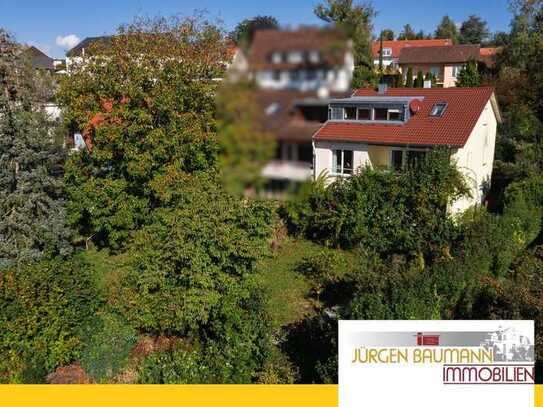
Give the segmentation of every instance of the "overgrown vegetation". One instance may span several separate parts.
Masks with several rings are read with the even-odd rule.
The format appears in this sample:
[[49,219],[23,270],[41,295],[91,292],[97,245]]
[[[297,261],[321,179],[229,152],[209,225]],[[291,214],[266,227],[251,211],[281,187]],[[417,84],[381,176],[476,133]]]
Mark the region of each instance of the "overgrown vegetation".
[[[0,62],[0,312],[0,382],[41,384],[57,368],[78,362],[93,382],[184,383],[333,383],[337,381],[337,319],[450,319],[523,318],[536,320],[536,354],[539,368],[543,359],[541,300],[543,264],[542,79],[537,63],[541,58],[542,2],[516,2],[511,33],[500,37],[505,47],[495,70],[477,79],[495,83],[503,116],[488,207],[475,207],[452,220],[446,208],[468,191],[446,150],[436,150],[405,170],[384,172],[368,169],[327,187],[324,178],[303,186],[292,199],[281,203],[262,202],[242,194],[259,183],[258,172],[273,148],[259,124],[248,85],[222,89],[217,100],[217,77],[223,73],[227,42],[220,29],[200,19],[143,21],[122,28],[110,41],[89,49],[90,57],[62,82],[59,98],[65,109],[65,125],[83,131],[87,149],[66,159],[54,141],[58,124],[48,121],[40,105],[46,85],[35,71],[22,70],[14,42],[2,32]],[[316,10],[329,22],[357,30],[361,64],[374,10],[330,0]],[[484,24],[473,18],[458,34],[446,19],[439,25],[439,35],[458,35],[455,41],[486,37]],[[472,66],[466,68],[460,83],[470,84],[477,73]],[[256,136],[266,142],[254,148],[249,141]],[[401,35],[419,37],[409,25]]]

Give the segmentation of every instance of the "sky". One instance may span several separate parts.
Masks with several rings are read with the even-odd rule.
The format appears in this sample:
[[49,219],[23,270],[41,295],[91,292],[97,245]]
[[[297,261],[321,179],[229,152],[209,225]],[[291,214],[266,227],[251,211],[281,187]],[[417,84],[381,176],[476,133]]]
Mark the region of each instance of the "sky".
[[[229,31],[241,20],[258,15],[271,15],[277,18],[281,25],[287,27],[295,27],[299,25],[314,25],[323,23],[313,14],[313,8],[321,0],[128,0],[52,0],[0,0],[0,26],[14,35],[17,41],[37,47],[52,57],[59,58],[63,57],[66,51],[85,37],[112,34],[120,24],[132,21],[135,16],[169,16],[174,14],[191,15],[197,10],[204,10],[212,20],[219,20],[225,29]],[[407,22],[417,31],[433,32],[443,15],[447,14],[457,23],[462,23],[470,14],[475,14],[487,21],[491,32],[508,30],[511,17],[507,9],[508,0],[373,0],[372,3],[378,14],[374,21],[374,33],[384,28],[392,28],[397,34]]]

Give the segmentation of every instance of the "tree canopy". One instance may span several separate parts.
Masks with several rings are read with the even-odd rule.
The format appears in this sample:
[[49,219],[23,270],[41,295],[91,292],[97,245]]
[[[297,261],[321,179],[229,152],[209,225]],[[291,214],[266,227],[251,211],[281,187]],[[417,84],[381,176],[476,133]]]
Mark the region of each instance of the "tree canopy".
[[489,36],[489,32],[487,26],[487,22],[483,20],[478,16],[474,15],[470,15],[468,19],[462,23],[459,32],[459,42],[462,44],[480,44],[484,42]]
[[279,24],[276,18],[272,16],[264,16],[258,15],[253,18],[244,20],[237,24],[236,26],[229,36],[236,44],[245,48],[248,48],[252,42],[254,35],[257,30],[272,29],[279,29]]
[[66,255],[70,252],[69,231],[65,223],[66,214],[63,197],[62,169],[65,153],[57,137],[58,124],[45,112],[44,105],[52,91],[52,83],[47,75],[33,69],[21,56],[21,47],[11,39],[7,33],[0,30],[0,268],[6,266],[39,260],[44,256]]
[[445,15],[440,22],[436,29],[435,34],[435,38],[442,39],[451,39],[456,44],[459,40],[459,34],[458,29],[456,25],[452,19],[447,15]]

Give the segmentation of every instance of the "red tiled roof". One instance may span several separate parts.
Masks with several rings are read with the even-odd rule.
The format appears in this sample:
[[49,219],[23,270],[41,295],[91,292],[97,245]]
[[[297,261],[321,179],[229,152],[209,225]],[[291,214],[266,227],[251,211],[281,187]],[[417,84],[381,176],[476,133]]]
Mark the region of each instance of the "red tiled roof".
[[332,66],[343,64],[346,48],[347,50],[347,40],[338,30],[315,28],[303,28],[295,31],[283,30],[275,30],[269,29],[256,31],[251,47],[249,55],[249,62],[251,69],[287,69],[307,67],[308,63],[305,61],[300,64],[296,64],[285,62],[278,64],[273,64],[270,59],[272,52],[305,51],[320,51],[322,61],[317,64],[319,66]]
[[489,47],[485,48],[480,48],[480,56],[479,60],[487,65],[487,67],[493,67],[496,63],[497,57],[502,51],[503,53],[503,47]]
[[[360,89],[354,92],[353,96],[391,96],[423,97],[421,110],[415,114],[403,125],[395,124],[343,122],[328,121],[314,134],[313,139],[318,140],[362,142],[373,144],[412,145],[422,145],[426,146],[441,145],[460,147],[464,146],[470,135],[486,104],[494,93],[493,87],[479,87],[477,88],[396,88],[390,89],[383,95],[371,89]],[[434,104],[440,102],[447,102],[447,107],[442,117],[430,117],[429,113]]]
[[465,63],[471,59],[478,60],[480,55],[479,53],[480,45],[451,45],[449,46],[415,47],[407,48],[403,48],[400,53],[399,60],[399,64],[414,64],[447,63]]
[[[392,51],[392,58],[398,58],[402,49],[412,47],[420,47],[443,46],[447,46],[452,45],[452,40],[448,39],[428,39],[424,40],[405,40],[383,41],[383,48],[390,48]],[[380,41],[374,41],[372,45],[372,52],[374,57],[377,58],[379,57]]]

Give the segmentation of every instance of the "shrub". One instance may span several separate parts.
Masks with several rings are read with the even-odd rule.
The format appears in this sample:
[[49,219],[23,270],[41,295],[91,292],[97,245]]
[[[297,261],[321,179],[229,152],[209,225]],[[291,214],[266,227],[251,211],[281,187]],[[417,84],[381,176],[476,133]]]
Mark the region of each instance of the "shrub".
[[46,374],[53,371],[57,366],[70,363],[78,358],[81,348],[80,332],[85,323],[93,317],[101,302],[100,296],[95,287],[94,280],[85,263],[76,259],[69,262],[57,260],[45,261],[17,269],[8,269],[0,272],[0,351],[2,356],[0,363],[0,382],[12,382],[41,383],[44,379]]
[[113,378],[127,362],[131,350],[136,343],[137,339],[137,333],[123,318],[115,314],[108,313],[100,315],[94,319],[93,323],[88,325],[84,331],[83,338],[84,344],[82,348],[80,360],[81,365],[87,374],[93,377],[96,382],[105,382]]
[[203,328],[198,337],[187,338],[182,345],[152,354],[144,362],[139,371],[139,383],[250,383],[256,381],[270,356],[269,323],[263,311],[262,299],[258,296],[252,296],[241,303],[235,294],[231,298],[223,299],[223,304],[212,312],[209,325]]
[[249,281],[255,270],[255,262],[266,250],[266,242],[271,233],[272,212],[264,203],[242,202],[221,192],[219,188],[203,179],[193,182],[191,178],[187,183],[181,182],[165,193],[172,207],[155,210],[152,223],[135,234],[134,241],[130,251],[131,268],[123,278],[124,311],[127,319],[136,327],[148,332],[181,335],[193,333],[212,321],[213,310],[236,298],[241,302],[250,297],[254,288]]
[[310,239],[329,245],[349,249],[360,245],[369,249],[385,254],[393,252],[400,253],[440,253],[457,233],[453,222],[446,214],[447,205],[468,192],[461,175],[449,160],[449,152],[444,150],[430,152],[419,164],[400,172],[382,171],[367,168],[346,180],[338,180],[326,188],[315,185],[306,196],[286,204],[280,214],[285,217],[287,224],[299,229]]

